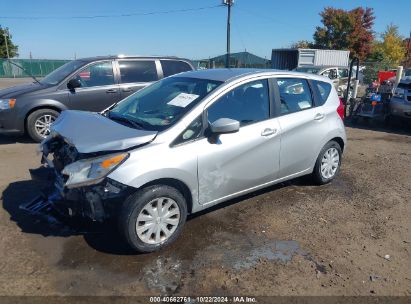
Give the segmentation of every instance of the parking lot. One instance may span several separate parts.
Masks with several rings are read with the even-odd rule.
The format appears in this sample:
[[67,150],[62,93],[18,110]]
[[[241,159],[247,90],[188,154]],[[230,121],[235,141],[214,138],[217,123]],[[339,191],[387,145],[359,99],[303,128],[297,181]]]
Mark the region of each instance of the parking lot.
[[150,254],[135,254],[122,244],[117,235],[109,232],[110,226],[80,224],[76,229],[39,220],[26,215],[17,208],[19,204],[31,199],[37,192],[38,184],[30,180],[29,169],[39,167],[39,158],[36,154],[36,146],[27,138],[0,137],[0,257],[0,295],[154,295],[165,294],[188,295],[193,294],[209,295],[411,295],[411,201],[411,130],[405,126],[386,129],[366,124],[347,127],[348,143],[339,177],[329,185],[315,187],[305,178],[281,184],[227,203],[190,218],[180,238],[165,250]]

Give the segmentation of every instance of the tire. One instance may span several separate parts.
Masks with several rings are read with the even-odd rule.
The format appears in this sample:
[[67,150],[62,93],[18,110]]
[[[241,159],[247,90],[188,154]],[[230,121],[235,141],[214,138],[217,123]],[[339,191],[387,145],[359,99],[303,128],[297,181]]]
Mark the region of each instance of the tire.
[[[322,149],[316,161],[312,175],[314,182],[320,185],[326,184],[332,181],[339,172],[340,170],[342,155],[342,151],[340,146],[337,142],[333,141],[329,141]],[[337,165],[334,172],[333,166],[331,171],[325,172],[330,173],[334,174],[324,174],[322,171],[322,164],[323,158],[327,158],[326,154],[330,151],[333,156],[336,151],[338,154],[338,160]]]
[[[139,190],[125,201],[119,215],[118,221],[120,233],[124,238],[131,248],[139,252],[151,252],[160,250],[176,240],[182,231],[187,215],[187,206],[185,198],[179,191],[172,187],[164,185],[154,185]],[[165,214],[174,214],[178,208],[179,215],[171,217],[166,220],[166,215],[159,220],[154,212],[154,217],[150,215],[154,207],[160,203],[165,207],[170,203],[171,205]],[[177,224],[169,230],[171,224],[167,224],[168,219]],[[167,238],[165,228],[169,232],[173,230]],[[141,221],[147,218],[153,218],[153,220]],[[137,224],[141,229],[137,233]],[[154,223],[150,226],[146,226],[150,224],[149,223]],[[160,236],[158,241],[157,235]],[[157,233],[158,229],[161,232]],[[174,208],[170,209],[172,205]]]
[[[51,109],[39,109],[30,114],[27,119],[27,123],[26,128],[27,128],[27,132],[32,139],[36,142],[41,142],[50,132],[50,126],[53,121],[59,116],[59,112]],[[44,133],[41,132],[41,128],[44,124]]]

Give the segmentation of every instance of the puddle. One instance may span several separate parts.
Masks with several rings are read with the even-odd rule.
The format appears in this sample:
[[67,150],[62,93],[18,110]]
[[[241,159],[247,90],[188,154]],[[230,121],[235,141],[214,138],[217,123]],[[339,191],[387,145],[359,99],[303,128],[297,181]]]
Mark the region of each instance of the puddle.
[[290,262],[294,255],[299,254],[300,248],[298,242],[294,241],[278,241],[273,242],[269,244],[264,245],[251,250],[250,254],[243,259],[239,259],[238,261],[234,263],[233,268],[237,270],[250,268],[256,265],[261,259],[274,260],[283,263]]
[[167,294],[174,293],[180,284],[182,273],[182,263],[179,259],[166,257],[159,257],[143,268],[142,272],[147,286],[151,290],[155,290],[163,294]]

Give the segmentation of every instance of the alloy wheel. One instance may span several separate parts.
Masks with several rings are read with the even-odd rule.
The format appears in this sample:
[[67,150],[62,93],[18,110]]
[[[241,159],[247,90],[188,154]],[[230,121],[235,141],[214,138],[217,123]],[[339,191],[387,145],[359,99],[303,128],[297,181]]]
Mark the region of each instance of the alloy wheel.
[[46,137],[50,134],[50,130],[51,124],[55,121],[56,117],[50,114],[45,114],[39,117],[38,117],[34,124],[35,128],[37,134],[42,137]]

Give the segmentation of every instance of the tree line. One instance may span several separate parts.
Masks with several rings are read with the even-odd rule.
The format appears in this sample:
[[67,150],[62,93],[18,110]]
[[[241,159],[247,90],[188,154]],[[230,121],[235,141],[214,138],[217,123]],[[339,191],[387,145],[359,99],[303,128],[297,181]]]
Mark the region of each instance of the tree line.
[[322,26],[317,26],[313,36],[313,41],[302,40],[292,44],[290,48],[310,48],[327,49],[350,50],[350,57],[358,57],[362,62],[377,63],[387,66],[393,67],[400,64],[407,66],[411,66],[411,43],[410,38],[406,39],[399,34],[398,27],[392,23],[388,25],[383,33],[377,34],[373,29],[375,17],[373,8],[368,8],[358,7],[351,10],[345,10],[331,7],[327,7],[320,13]]

